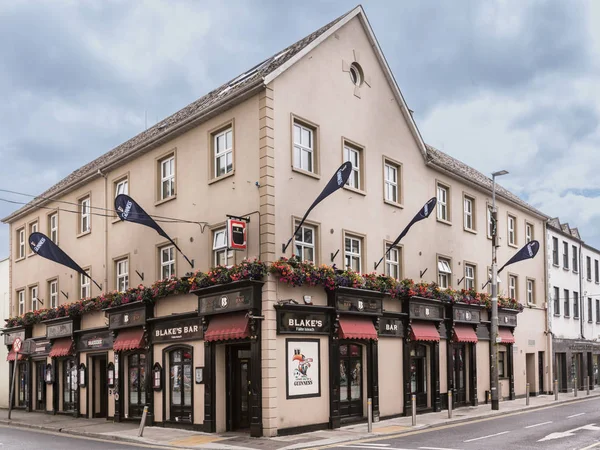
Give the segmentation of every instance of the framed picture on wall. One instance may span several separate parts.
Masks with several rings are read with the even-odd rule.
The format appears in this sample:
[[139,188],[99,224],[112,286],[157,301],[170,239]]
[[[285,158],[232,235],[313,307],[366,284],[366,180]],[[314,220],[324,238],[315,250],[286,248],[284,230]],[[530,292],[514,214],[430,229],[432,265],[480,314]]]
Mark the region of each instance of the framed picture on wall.
[[286,393],[287,399],[318,397],[321,395],[320,382],[321,371],[320,360],[320,339],[298,339],[288,338],[286,341]]

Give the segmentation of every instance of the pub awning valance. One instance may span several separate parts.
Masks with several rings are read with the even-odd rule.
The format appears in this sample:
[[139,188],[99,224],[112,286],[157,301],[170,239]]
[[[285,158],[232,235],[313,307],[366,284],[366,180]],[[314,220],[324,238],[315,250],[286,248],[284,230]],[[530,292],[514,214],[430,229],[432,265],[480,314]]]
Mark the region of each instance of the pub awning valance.
[[228,314],[224,314],[213,317],[210,321],[203,340],[210,342],[238,339],[243,339],[249,337],[249,321],[245,311],[244,313]]
[[133,328],[120,331],[113,345],[113,349],[115,352],[122,351],[127,351],[141,349],[143,348],[145,343],[144,336],[144,332],[142,328]]
[[501,344],[514,344],[515,340],[514,336],[509,328],[501,327],[500,326],[498,333],[499,337],[501,337]]
[[440,342],[440,336],[438,330],[433,322],[418,322],[416,321],[411,324],[411,340],[418,341],[427,341]]
[[[8,354],[6,360],[9,361],[14,361],[15,359],[16,353],[11,349]],[[18,360],[22,360],[24,359],[24,355],[21,353],[19,353],[18,356]]]
[[339,319],[340,327],[340,339],[370,339],[377,340],[377,333],[372,320],[368,318],[351,317],[344,317]]
[[464,324],[455,324],[453,331],[453,337],[455,342],[470,343],[477,343],[478,339],[473,326],[468,325]]
[[59,357],[63,357],[72,355],[73,347],[73,342],[71,338],[58,339],[53,342],[49,356],[52,358]]

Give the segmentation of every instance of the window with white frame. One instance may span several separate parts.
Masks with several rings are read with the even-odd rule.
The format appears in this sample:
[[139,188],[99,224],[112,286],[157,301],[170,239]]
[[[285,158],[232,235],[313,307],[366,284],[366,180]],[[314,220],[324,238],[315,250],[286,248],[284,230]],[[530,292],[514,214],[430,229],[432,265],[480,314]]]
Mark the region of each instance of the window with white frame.
[[129,262],[128,258],[124,258],[116,261],[116,287],[117,291],[122,292],[127,290],[129,286]]
[[29,234],[31,237],[31,234],[38,232],[38,223],[37,221],[32,223],[29,226]]
[[487,211],[486,215],[487,219],[487,236],[488,238],[492,238],[494,233],[494,228],[495,226],[493,218],[493,213],[492,209],[490,205],[487,205],[486,211]]
[[564,317],[570,317],[570,295],[569,290],[565,289],[564,288],[563,299],[563,311]]
[[560,313],[560,296],[559,291],[560,293],[560,288],[555,286],[553,289],[554,293],[553,298],[553,310],[554,315],[559,315]]
[[159,248],[160,256],[161,276],[163,280],[175,275],[175,248],[173,245],[170,245]]
[[476,281],[475,276],[476,272],[476,268],[475,266],[471,264],[465,263],[465,283],[464,285],[466,290],[472,290],[476,289]]
[[344,258],[345,256],[345,267],[353,270],[360,273],[362,269],[362,239],[359,237],[347,235],[345,237]]
[[17,236],[18,246],[17,255],[17,259],[20,259],[25,257],[25,228],[20,228],[22,229],[17,230]]
[[352,164],[352,171],[346,185],[356,189],[362,189],[361,182],[361,151],[358,149],[345,144],[344,147],[344,161],[350,161]]
[[57,244],[58,242],[58,213],[54,213],[49,216],[48,221],[49,236],[52,241],[53,242]]
[[578,250],[577,246],[573,245],[572,248],[572,261],[573,265],[572,268],[573,272],[578,272],[579,268],[578,267]]
[[128,187],[128,178],[125,178],[115,182],[115,197],[121,194],[127,195],[129,194]]
[[396,279],[400,279],[401,273],[401,267],[400,265],[401,261],[401,249],[398,247],[390,247],[389,243],[386,247],[386,252],[389,250],[385,259],[385,274],[390,277]]
[[316,232],[315,227],[304,224],[297,231],[294,237],[295,253],[300,260],[315,263],[315,240]]
[[599,283],[600,281],[600,279],[599,260],[594,260],[594,271],[595,283]]
[[525,228],[526,234],[526,243],[527,243],[531,242],[534,238],[533,227],[533,225],[529,223],[526,223]]
[[213,162],[215,171],[214,176],[216,178],[227,174],[233,171],[233,128],[231,127],[216,133],[213,136],[213,146],[214,162]]
[[58,305],[58,282],[57,280],[54,280],[50,281],[48,286],[49,298],[49,307],[52,308],[56,308]]
[[475,231],[474,216],[474,199],[468,196],[464,196],[464,228],[468,230]]
[[508,280],[509,281],[508,292],[509,297],[513,299],[516,299],[517,291],[517,277],[514,275],[509,275]]
[[232,264],[230,260],[233,256],[233,251],[227,249],[227,244],[228,246],[227,232],[226,228],[222,228],[213,231],[213,262],[214,266],[227,266]]
[[25,313],[25,291],[20,289],[17,293],[18,303],[18,314],[21,315]]
[[91,297],[91,288],[90,279],[89,274],[90,276],[90,272],[89,270],[85,270],[86,274],[88,274],[88,276],[82,275],[84,274],[79,274],[80,288],[80,298],[83,299]]
[[528,304],[534,304],[535,302],[535,284],[534,280],[528,278],[526,287],[527,291],[527,300]]
[[592,275],[591,258],[590,256],[586,256],[586,270],[587,280],[591,281],[592,279]]
[[452,270],[451,272],[450,260],[439,257],[438,260],[438,283],[440,288],[445,289],[449,288],[451,284]]
[[160,200],[164,200],[174,196],[175,194],[175,157],[176,156],[172,155],[163,159],[159,162],[160,168]]
[[580,307],[579,300],[579,296],[578,292],[574,291],[573,294],[573,317],[575,318],[579,318],[579,311]]
[[563,268],[565,269],[569,269],[569,247],[568,243],[563,241]]
[[559,266],[559,249],[558,238],[554,237],[552,239],[552,253],[553,263],[555,266]]
[[438,183],[437,188],[437,218],[440,220],[447,221],[449,220],[448,205],[448,188]]
[[79,200],[79,219],[80,217],[79,232],[84,233],[91,231],[91,225],[90,221],[91,217],[90,204],[90,197],[85,197]]
[[39,309],[38,294],[38,287],[34,286],[30,288],[31,312],[32,311],[36,311]]
[[508,241],[509,245],[515,245],[517,244],[516,237],[516,218],[513,216],[509,215],[508,218]]
[[293,129],[293,164],[295,168],[301,169],[310,172],[314,172],[314,159],[315,155],[314,140],[314,130],[294,120]]
[[385,161],[384,166],[385,192],[385,200],[394,203],[400,203],[399,186],[399,167],[396,165],[388,161]]

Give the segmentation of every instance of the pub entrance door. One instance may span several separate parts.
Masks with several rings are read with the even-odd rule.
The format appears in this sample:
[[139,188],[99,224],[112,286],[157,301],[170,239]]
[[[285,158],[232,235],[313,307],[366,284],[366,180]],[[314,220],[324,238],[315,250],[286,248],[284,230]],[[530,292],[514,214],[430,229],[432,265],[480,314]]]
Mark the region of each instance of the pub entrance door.
[[91,373],[91,392],[92,396],[91,403],[91,418],[106,418],[108,413],[108,399],[107,376],[107,354],[92,356]]
[[362,346],[354,343],[341,343],[339,348],[340,356],[340,415],[342,418],[349,417],[363,417],[363,361]]
[[35,361],[36,381],[36,388],[35,409],[39,411],[46,411],[46,361]]
[[192,373],[192,353],[191,348],[185,347],[172,350],[170,353],[170,359],[169,363],[170,371],[170,421],[192,423],[192,390],[193,386]]
[[410,353],[410,371],[411,391],[416,397],[416,405],[418,409],[423,409],[428,407],[428,375],[427,352],[427,344],[412,343]]
[[250,344],[244,344],[242,345],[228,346],[228,352],[227,359],[228,363],[227,378],[227,390],[229,398],[227,407],[228,425],[228,430],[233,431],[250,429],[250,406],[251,384],[250,378],[251,370],[251,353]]
[[466,343],[453,343],[453,363],[454,369],[453,373],[454,381],[455,406],[467,406],[467,360]]

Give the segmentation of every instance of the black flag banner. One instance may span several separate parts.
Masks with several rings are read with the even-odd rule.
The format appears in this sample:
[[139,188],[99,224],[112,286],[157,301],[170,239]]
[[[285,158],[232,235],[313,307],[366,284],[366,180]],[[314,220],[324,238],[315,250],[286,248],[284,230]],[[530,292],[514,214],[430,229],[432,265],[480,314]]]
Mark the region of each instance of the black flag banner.
[[128,221],[144,225],[153,229],[160,235],[167,239],[182,255],[193,269],[193,264],[170,237],[144,210],[137,202],[127,195],[123,194],[118,194],[115,199],[115,209],[119,218],[123,221]]
[[92,279],[85,270],[84,270],[48,237],[40,232],[33,232],[29,238],[29,244],[32,251],[37,254],[45,258],[70,268],[88,278],[101,290],[102,290],[101,286]]
[[417,222],[424,219],[429,217],[432,212],[435,208],[437,201],[436,197],[434,197],[429,200],[426,203],[405,228],[396,239],[389,247],[384,255],[375,266],[375,271],[379,265],[388,254],[392,248],[394,248],[400,241],[408,232],[411,227]]
[[341,165],[320,194],[308,209],[291,237],[283,247],[283,253],[284,253],[298,231],[310,213],[321,201],[345,185],[352,171],[352,163],[348,161]]
[[[531,259],[535,257],[538,252],[540,247],[540,243],[536,240],[532,240],[523,247],[498,270],[498,274],[507,266],[527,259]],[[482,288],[483,289],[491,282],[491,277]]]

